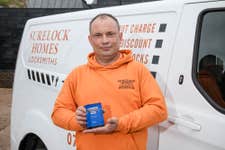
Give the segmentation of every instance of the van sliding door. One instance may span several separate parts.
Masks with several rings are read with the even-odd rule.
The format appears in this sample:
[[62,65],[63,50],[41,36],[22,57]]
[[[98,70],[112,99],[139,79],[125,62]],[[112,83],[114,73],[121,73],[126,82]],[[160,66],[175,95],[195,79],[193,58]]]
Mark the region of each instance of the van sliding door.
[[159,142],[159,150],[174,150],[178,149],[187,150],[224,150],[225,146],[224,142],[225,136],[225,94],[224,88],[225,84],[225,76],[224,72],[225,58],[225,8],[225,1],[216,1],[218,2],[194,3],[185,4],[183,14],[182,16],[174,51],[174,55],[170,70],[166,95],[166,98],[169,110],[169,115],[168,122],[161,123]]

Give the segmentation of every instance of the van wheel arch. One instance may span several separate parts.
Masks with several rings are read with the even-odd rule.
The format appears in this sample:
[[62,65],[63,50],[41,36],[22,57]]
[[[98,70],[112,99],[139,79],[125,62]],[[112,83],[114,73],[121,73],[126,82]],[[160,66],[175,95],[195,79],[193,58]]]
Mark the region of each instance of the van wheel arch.
[[19,150],[37,150],[35,149],[42,150],[47,150],[47,149],[43,141],[36,135],[32,133],[30,133],[26,135],[21,142],[19,146]]

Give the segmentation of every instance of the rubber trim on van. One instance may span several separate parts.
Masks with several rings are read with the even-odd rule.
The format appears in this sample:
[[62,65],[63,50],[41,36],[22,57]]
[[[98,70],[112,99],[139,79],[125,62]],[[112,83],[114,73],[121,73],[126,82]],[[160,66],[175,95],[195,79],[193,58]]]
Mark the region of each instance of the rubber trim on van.
[[156,77],[157,72],[151,71],[151,75],[152,74],[155,79]]

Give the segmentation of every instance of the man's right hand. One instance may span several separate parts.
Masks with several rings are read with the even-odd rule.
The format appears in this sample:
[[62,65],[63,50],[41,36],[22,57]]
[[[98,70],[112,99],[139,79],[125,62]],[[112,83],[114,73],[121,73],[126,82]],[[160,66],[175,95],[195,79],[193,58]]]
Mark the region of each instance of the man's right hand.
[[113,118],[109,118],[106,123],[103,127],[98,127],[90,129],[87,129],[83,130],[83,133],[91,133],[102,134],[106,134],[110,133],[115,132],[118,125],[118,118],[116,117],[111,117]]
[[76,115],[76,119],[78,123],[79,124],[84,128],[86,128],[86,110],[83,106],[79,106],[76,110],[75,115]]

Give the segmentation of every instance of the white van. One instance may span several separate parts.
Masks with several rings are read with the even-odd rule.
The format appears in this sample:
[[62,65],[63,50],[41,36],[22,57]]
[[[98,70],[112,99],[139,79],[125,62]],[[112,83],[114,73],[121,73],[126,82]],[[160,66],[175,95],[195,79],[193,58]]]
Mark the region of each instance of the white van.
[[160,124],[149,129],[148,150],[225,150],[225,92],[224,88],[225,84],[224,80],[225,50],[225,0],[165,0],[136,4],[81,11],[31,19],[26,24],[20,46],[17,60],[13,90],[13,99],[11,115],[11,150],[30,150],[38,149],[61,150],[72,150],[76,149],[75,140],[75,132],[62,129],[54,125],[51,120],[51,115],[54,102],[66,76],[76,66],[86,63],[88,53],[92,51],[87,37],[89,33],[88,27],[90,19],[99,13],[111,13],[119,19],[121,26],[121,32],[123,32],[123,40],[121,43],[121,49],[132,49],[134,59],[146,65],[154,76],[159,84],[164,94],[169,112],[169,116],[168,120]]

